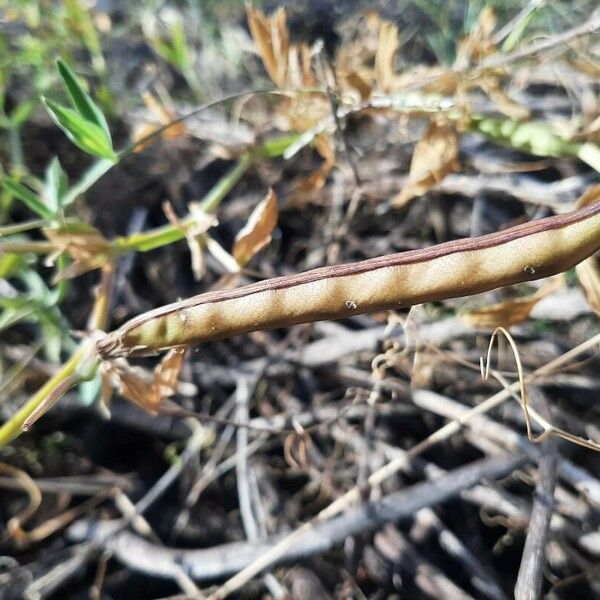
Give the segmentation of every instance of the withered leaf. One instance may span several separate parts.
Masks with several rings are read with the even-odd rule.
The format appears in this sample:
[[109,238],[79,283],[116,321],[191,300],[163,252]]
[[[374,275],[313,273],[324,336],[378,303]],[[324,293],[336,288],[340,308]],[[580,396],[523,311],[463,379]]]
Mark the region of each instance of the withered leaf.
[[104,365],[104,371],[117,385],[121,394],[130,401],[150,412],[156,412],[163,400],[176,393],[180,373],[186,354],[186,348],[179,347],[170,350],[156,367],[152,377],[145,371],[138,367],[132,367],[123,359],[118,359]]
[[448,124],[438,124],[433,120],[422,139],[417,142],[413,153],[407,185],[393,201],[394,206],[399,208],[404,206],[413,198],[423,195],[437,184],[449,173],[458,168],[459,137],[455,128]]
[[394,56],[399,46],[398,31],[397,27],[392,23],[383,21],[380,26],[379,31],[379,41],[375,57],[375,75],[378,86],[380,90],[387,93],[391,89],[394,76]]
[[285,87],[287,69],[289,42],[286,11],[280,8],[270,18],[257,8],[247,5],[247,18],[252,37],[256,44],[266,70],[275,84],[280,87]]
[[273,190],[270,188],[265,198],[255,207],[246,224],[238,233],[235,239],[233,250],[233,255],[240,266],[245,266],[251,259],[256,254],[271,241],[272,233],[277,223],[278,215],[278,206],[277,197]]
[[529,316],[534,307],[540,300],[556,291],[564,285],[564,275],[561,274],[551,278],[533,294],[527,296],[512,299],[488,306],[473,310],[461,315],[472,327],[483,329],[495,329],[500,326],[508,329],[513,326],[524,322]]
[[154,373],[154,379],[153,383],[157,395],[161,400],[166,397],[172,396],[176,392],[180,374],[185,358],[187,348],[179,347],[170,350],[156,367]]
[[467,37],[459,42],[457,49],[457,57],[455,63],[455,68],[459,69],[464,67],[470,62],[474,60],[478,60],[494,52],[495,46],[492,35],[496,25],[496,17],[493,8],[488,6],[482,10],[475,25]]

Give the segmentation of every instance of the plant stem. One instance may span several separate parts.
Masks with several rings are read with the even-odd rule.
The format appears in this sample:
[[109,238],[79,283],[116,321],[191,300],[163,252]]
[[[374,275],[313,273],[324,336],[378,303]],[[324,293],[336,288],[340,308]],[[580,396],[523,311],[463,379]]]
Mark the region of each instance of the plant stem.
[[18,127],[13,126],[8,129],[9,145],[12,168],[13,172],[18,172],[22,170],[24,164],[23,159],[23,155],[19,129]]
[[22,433],[22,428],[23,424],[27,419],[46,399],[52,391],[69,377],[74,375],[87,349],[82,345],[60,369],[57,373],[50,378],[29,400],[29,401],[0,428],[0,448],[8,444]]
[[[114,239],[113,246],[115,252],[122,253],[134,250],[144,252],[181,240],[185,237],[185,227],[193,223],[193,216],[190,215],[181,220],[181,225],[170,224],[145,232]],[[261,154],[260,150],[253,152],[249,151],[243,154],[235,165],[217,182],[200,203],[200,208],[207,213],[212,213],[216,211],[221,202],[247,171],[256,156]]]
[[[54,375],[31,397],[27,403],[0,428],[0,448],[8,444],[23,432],[23,425],[27,420],[61,385],[71,387],[75,384],[93,377],[97,368],[97,361],[88,366],[79,378],[75,377],[82,364],[95,354],[95,340],[90,337],[81,342],[67,362],[62,365],[58,372]],[[89,324],[89,330],[93,332],[106,327],[110,302],[110,292],[115,272],[114,263],[107,263],[102,270],[100,285],[96,297]]]

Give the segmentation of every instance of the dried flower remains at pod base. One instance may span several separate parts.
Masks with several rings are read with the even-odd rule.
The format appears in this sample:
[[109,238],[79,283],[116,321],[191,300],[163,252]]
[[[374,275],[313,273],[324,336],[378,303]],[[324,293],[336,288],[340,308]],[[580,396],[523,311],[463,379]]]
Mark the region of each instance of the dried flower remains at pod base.
[[379,257],[360,262],[321,268],[294,275],[271,279],[234,289],[206,293],[150,311],[131,320],[99,341],[96,348],[103,359],[153,352],[167,348],[216,340],[256,330],[330,319],[337,319],[372,311],[405,307],[425,302],[475,294],[503,286],[547,277],[571,268],[600,249],[600,202],[564,214],[530,222],[492,234],[448,242],[428,248]]

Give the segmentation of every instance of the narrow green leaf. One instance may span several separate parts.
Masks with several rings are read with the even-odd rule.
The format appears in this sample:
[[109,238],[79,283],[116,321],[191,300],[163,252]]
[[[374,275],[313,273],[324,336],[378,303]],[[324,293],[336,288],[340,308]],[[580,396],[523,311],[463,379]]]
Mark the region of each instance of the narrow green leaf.
[[44,196],[46,203],[55,214],[62,208],[63,200],[66,194],[68,186],[67,178],[61,166],[58,158],[54,157],[48,166],[45,173]]
[[27,309],[20,309],[8,308],[0,313],[0,331],[6,330],[14,325],[30,316],[33,310]]
[[82,405],[87,406],[91,406],[99,397],[102,382],[100,373],[97,373],[93,379],[81,383],[79,387],[79,395]]
[[30,209],[45,219],[53,219],[54,213],[43,204],[35,193],[15,179],[6,177],[2,181],[3,188],[26,205]]
[[67,135],[72,142],[83,150],[91,154],[99,157],[111,159],[116,162],[117,157],[112,147],[111,141],[106,135],[104,130],[96,124],[83,118],[80,114],[49,99],[43,98],[42,99],[47,109],[57,124]]
[[180,70],[185,71],[189,64],[189,61],[187,49],[187,42],[184,28],[182,23],[178,20],[173,25],[171,29],[171,35],[172,37],[171,42],[172,58],[175,64]]
[[60,57],[57,61],[58,68],[68,94],[76,111],[86,120],[94,123],[103,129],[107,139],[111,140],[110,131],[105,117],[102,111],[95,103],[83,86],[79,79],[65,62]]

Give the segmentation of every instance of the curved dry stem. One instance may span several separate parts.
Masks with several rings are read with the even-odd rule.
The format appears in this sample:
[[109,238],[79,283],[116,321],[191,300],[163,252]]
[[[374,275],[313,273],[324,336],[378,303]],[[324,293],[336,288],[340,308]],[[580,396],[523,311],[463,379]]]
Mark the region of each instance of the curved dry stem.
[[[510,393],[522,406],[526,423],[528,439],[533,443],[540,443],[550,435],[554,435],[570,442],[595,451],[600,451],[600,444],[592,440],[583,438],[553,425],[528,404],[524,373],[518,349],[513,337],[504,327],[498,327],[491,336],[488,348],[485,367],[483,358],[480,359],[480,368],[483,380],[487,380],[491,373]],[[500,373],[490,370],[491,354],[493,345],[497,338],[500,333],[508,340],[517,366],[519,389],[519,394],[515,394],[507,380]],[[537,436],[533,436],[532,427],[533,420],[542,427],[543,432]]]
[[489,342],[485,364],[483,358],[480,359],[480,366],[482,378],[485,382],[489,378],[491,359],[491,353],[495,342],[498,338],[498,334],[502,334],[506,339],[511,347],[517,368],[520,396],[519,400],[524,412],[528,437],[531,442],[540,442],[547,435],[547,431],[536,437],[533,435],[527,397],[524,375],[522,364],[517,346],[511,334],[503,327],[497,327],[492,334]]
[[38,509],[41,504],[42,498],[42,494],[40,488],[30,476],[24,471],[13,466],[4,463],[0,463],[0,471],[5,473],[19,482],[23,490],[27,495],[29,499],[28,505],[17,514],[8,520],[5,535],[14,539],[17,544],[21,544],[24,540],[25,535],[23,531],[22,526]]

